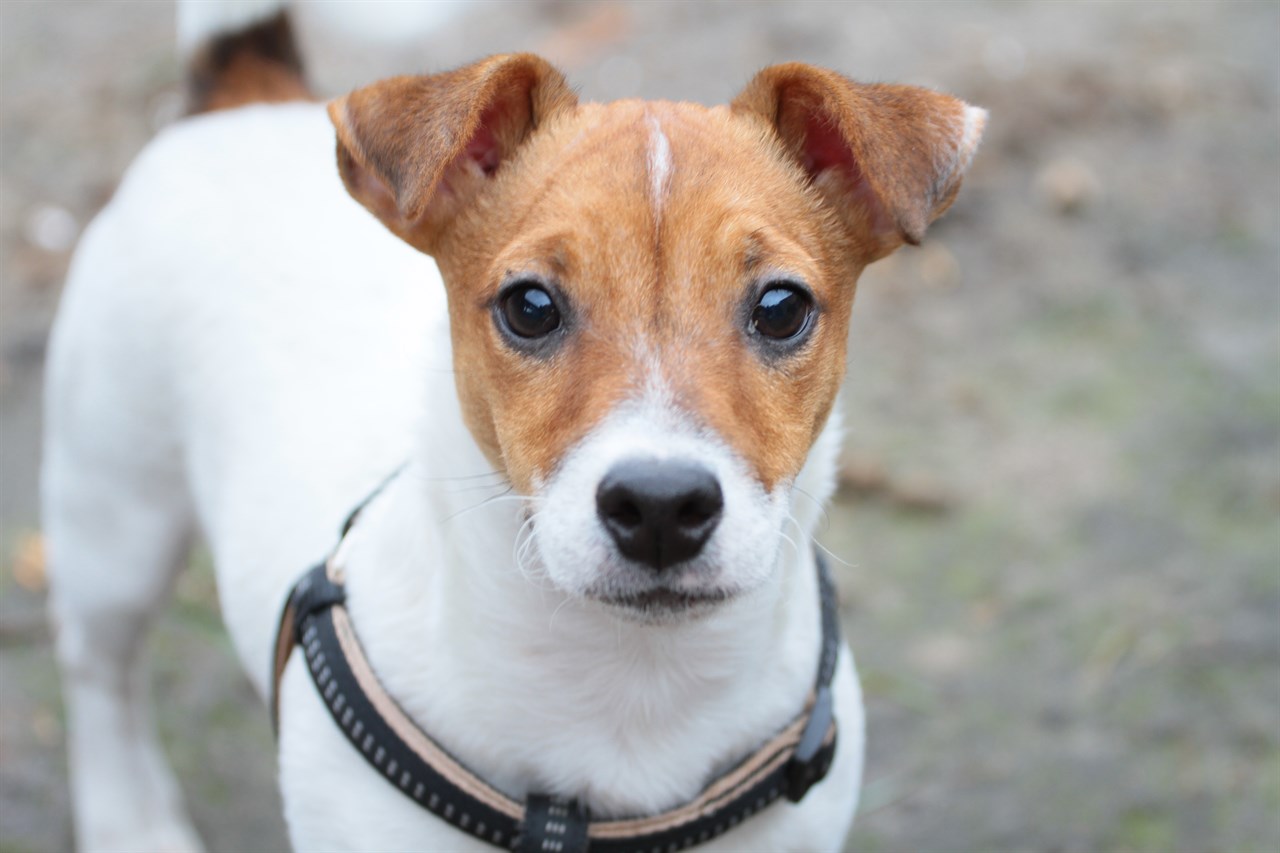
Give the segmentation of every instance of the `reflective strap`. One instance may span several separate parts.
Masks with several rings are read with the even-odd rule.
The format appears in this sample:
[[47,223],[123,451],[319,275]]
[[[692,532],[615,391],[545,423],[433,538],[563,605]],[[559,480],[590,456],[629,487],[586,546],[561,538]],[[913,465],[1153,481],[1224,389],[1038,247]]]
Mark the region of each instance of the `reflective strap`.
[[453,826],[495,846],[511,848],[517,837],[524,808],[470,773],[415,725],[380,686],[359,649],[347,612],[340,604],[318,612],[300,621],[300,643],[310,677],[335,724],[364,760],[399,792]]

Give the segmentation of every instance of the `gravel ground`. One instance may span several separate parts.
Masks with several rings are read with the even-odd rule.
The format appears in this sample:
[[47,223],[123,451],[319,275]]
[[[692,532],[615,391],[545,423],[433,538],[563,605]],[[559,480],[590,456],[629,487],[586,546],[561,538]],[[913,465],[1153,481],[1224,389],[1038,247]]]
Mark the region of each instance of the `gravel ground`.
[[[638,95],[722,103],[765,63],[800,58],[860,77],[934,85],[992,109],[990,132],[958,204],[924,244],[873,267],[864,278],[852,329],[844,487],[822,537],[839,557],[845,624],[859,658],[869,705],[869,759],[863,805],[850,850],[1280,850],[1280,7],[1273,3],[978,3],[844,4],[827,2],[582,5],[563,1],[468,6],[434,30],[390,44],[336,32],[323,5],[300,10],[316,89],[332,94],[386,73],[445,68],[490,52],[533,48],[563,66],[588,99]],[[0,851],[53,851],[70,847],[62,716],[43,611],[36,495],[40,375],[46,336],[73,241],[145,140],[180,110],[169,4],[144,2],[32,3],[0,2],[0,768]],[[214,851],[284,849],[266,716],[237,670],[218,619],[210,569],[196,560],[152,642],[161,726],[199,827]]]

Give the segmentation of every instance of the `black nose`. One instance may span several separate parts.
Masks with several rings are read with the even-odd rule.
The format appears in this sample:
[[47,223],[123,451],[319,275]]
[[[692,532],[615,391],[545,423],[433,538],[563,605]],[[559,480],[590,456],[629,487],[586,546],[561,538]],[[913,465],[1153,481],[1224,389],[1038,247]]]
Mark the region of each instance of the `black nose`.
[[598,515],[622,554],[657,571],[661,571],[696,556],[714,531],[722,514],[723,498],[719,482],[710,471],[696,463],[645,459],[620,462],[603,478],[597,492]]

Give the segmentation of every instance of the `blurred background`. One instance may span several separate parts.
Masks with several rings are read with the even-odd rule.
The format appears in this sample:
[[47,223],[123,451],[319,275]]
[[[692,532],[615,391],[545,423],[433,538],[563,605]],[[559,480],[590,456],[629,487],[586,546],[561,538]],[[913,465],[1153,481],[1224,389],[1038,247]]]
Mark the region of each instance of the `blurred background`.
[[[587,99],[646,97],[724,103],[764,64],[795,59],[833,67],[857,78],[931,85],[991,109],[989,132],[957,204],[926,241],[870,268],[860,284],[843,405],[848,425],[840,493],[821,535],[838,557],[844,623],[858,657],[869,707],[869,752],[862,807],[849,850],[1280,850],[1280,5],[1273,3],[1088,3],[584,2],[362,3],[355,15],[333,4],[299,4],[298,20],[312,84],[325,97],[389,73],[441,70],[496,51],[536,50],[562,67]],[[71,845],[62,714],[43,609],[43,560],[36,501],[40,386],[46,337],[73,245],[142,144],[183,110],[171,4],[160,2],[2,2],[0,20],[0,851],[58,851]],[[234,664],[205,560],[196,559],[152,643],[160,724],[196,822],[214,851],[284,849],[267,716]]]

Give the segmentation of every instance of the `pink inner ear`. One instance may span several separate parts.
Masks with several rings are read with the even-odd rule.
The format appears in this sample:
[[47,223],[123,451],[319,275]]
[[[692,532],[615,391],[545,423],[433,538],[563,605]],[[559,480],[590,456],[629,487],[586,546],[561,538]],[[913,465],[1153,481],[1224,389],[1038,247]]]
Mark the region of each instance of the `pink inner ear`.
[[818,113],[812,113],[806,118],[804,132],[804,165],[807,172],[814,177],[830,168],[841,168],[849,172],[852,179],[859,180],[861,175],[851,150],[838,128]]
[[480,125],[475,134],[466,146],[463,156],[477,164],[486,176],[492,175],[497,169],[501,159],[501,155],[498,140],[492,129],[492,124],[494,117],[494,109],[490,108],[483,117]]
[[860,167],[848,143],[837,126],[820,113],[814,111],[806,117],[804,125],[803,166],[814,181],[828,171],[834,171],[843,176],[851,203],[865,211],[867,226],[873,235],[880,236],[898,232],[897,227]]
[[467,173],[470,164],[475,164],[485,177],[490,177],[498,170],[502,157],[500,143],[493,129],[495,122],[499,116],[499,106],[495,104],[485,111],[475,132],[464,148],[450,163],[443,173],[437,192],[446,196],[455,195],[458,178]]

